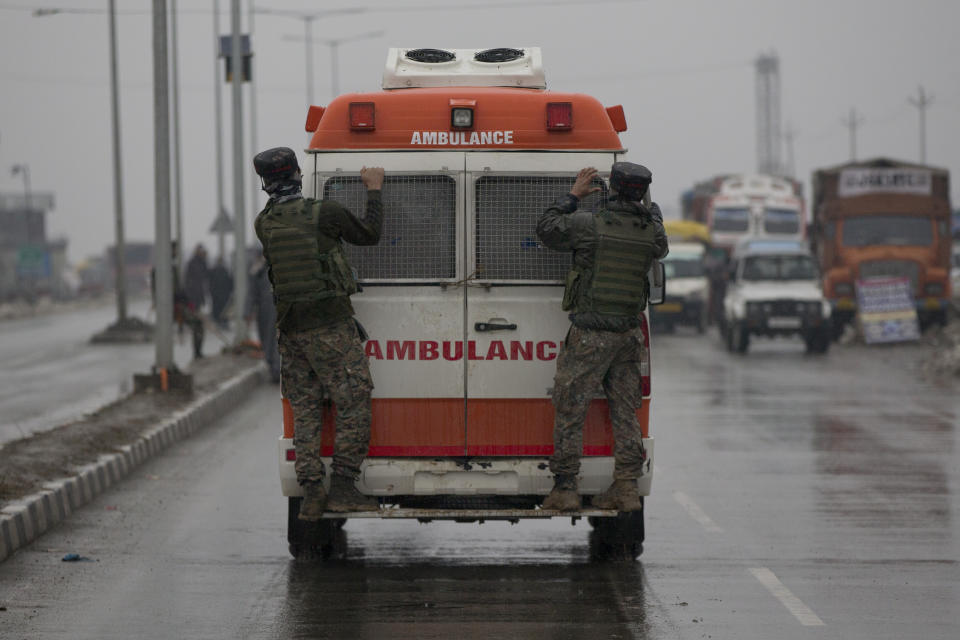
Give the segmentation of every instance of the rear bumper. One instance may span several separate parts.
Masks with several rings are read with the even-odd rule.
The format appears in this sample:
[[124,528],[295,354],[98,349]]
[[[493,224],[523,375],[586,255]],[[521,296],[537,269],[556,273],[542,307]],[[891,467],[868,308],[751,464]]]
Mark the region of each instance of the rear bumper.
[[[444,458],[367,458],[362,464],[358,487],[362,493],[379,497],[452,495],[463,496],[501,496],[546,495],[553,487],[553,476],[549,469],[547,458],[533,457],[517,458],[498,457],[482,458],[478,457],[467,460]],[[600,493],[609,486],[612,481],[614,458],[589,456],[582,458],[579,479],[580,495],[594,495]],[[301,496],[302,492],[295,475],[294,462],[286,460],[287,450],[293,448],[292,439],[280,438],[278,442],[278,457],[282,495],[289,497]],[[643,438],[647,454],[644,476],[637,481],[640,495],[650,495],[652,483],[654,451],[654,438]],[[327,457],[323,458],[327,470],[331,468],[331,459]]]

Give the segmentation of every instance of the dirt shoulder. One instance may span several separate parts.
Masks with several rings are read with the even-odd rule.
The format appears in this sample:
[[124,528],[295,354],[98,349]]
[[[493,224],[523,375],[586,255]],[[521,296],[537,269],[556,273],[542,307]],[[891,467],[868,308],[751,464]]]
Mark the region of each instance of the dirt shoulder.
[[194,394],[176,393],[150,393],[132,394],[102,408],[80,420],[22,439],[10,442],[0,448],[0,509],[7,502],[38,492],[45,483],[72,475],[76,468],[96,461],[101,455],[119,451],[120,447],[135,442],[140,436],[201,396],[214,390],[222,383],[251,368],[262,366],[261,361],[248,355],[221,354],[195,361],[188,369],[194,378]]

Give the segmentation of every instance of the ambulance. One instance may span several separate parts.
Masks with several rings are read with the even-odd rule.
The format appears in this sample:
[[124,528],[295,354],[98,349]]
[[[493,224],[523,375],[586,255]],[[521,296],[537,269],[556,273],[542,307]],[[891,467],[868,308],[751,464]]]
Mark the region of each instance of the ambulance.
[[[548,249],[537,240],[535,222],[551,202],[569,191],[580,168],[597,167],[600,192],[583,200],[580,207],[597,211],[606,192],[609,167],[626,153],[618,135],[627,129],[622,106],[605,107],[585,94],[547,92],[540,49],[393,49],[389,50],[380,92],[340,95],[326,107],[310,106],[305,127],[312,136],[303,167],[305,191],[316,198],[336,200],[362,216],[366,193],[358,173],[363,166],[385,167],[383,232],[379,244],[370,247],[344,246],[362,289],[351,297],[358,318],[369,336],[365,346],[373,381],[371,446],[356,486],[382,503],[377,512],[341,514],[308,525],[297,518],[302,493],[294,473],[293,414],[286,400],[279,458],[282,493],[289,499],[288,540],[292,556],[317,553],[326,558],[344,553],[342,527],[346,518],[406,518],[476,522],[560,516],[590,522],[593,555],[639,555],[644,537],[643,512],[623,514],[586,507],[571,514],[546,511],[538,507],[554,482],[547,463],[552,452],[553,411],[551,397],[556,361],[570,323],[560,304],[572,254]],[[584,497],[600,493],[612,482],[613,446],[610,417],[599,387],[585,423],[580,489]],[[648,458],[639,486],[641,495],[650,495],[654,444],[650,434],[650,359],[642,363],[643,406],[638,411]],[[326,407],[321,449],[328,470],[336,432],[336,408]],[[652,300],[662,297],[662,269],[651,269]],[[649,330],[646,316],[642,325],[649,359]]]

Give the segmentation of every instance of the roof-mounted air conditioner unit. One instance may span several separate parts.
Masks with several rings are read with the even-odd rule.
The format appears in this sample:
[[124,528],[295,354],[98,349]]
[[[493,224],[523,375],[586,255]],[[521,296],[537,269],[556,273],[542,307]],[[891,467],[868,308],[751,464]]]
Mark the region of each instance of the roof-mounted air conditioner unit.
[[463,49],[389,48],[382,84],[382,89],[395,89],[425,87],[484,86],[491,87],[518,87],[536,89],[546,89],[540,47],[535,47],[521,48]]

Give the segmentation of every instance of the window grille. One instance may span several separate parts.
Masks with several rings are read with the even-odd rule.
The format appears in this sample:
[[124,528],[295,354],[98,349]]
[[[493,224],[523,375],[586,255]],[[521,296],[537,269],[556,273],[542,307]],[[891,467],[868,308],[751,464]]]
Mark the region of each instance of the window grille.
[[[456,278],[456,203],[457,191],[455,179],[446,175],[423,175],[419,176],[386,176],[382,193],[384,210],[383,224],[380,242],[372,246],[356,246],[344,242],[344,247],[351,265],[357,272],[360,280],[442,280]],[[358,176],[338,176],[329,177],[323,188],[323,198],[339,202],[360,218],[365,213],[366,189]]]
[[[476,277],[481,280],[517,280],[563,282],[571,263],[572,252],[548,249],[539,242],[536,235],[536,223],[538,218],[555,199],[569,192],[575,181],[573,177],[518,176],[482,176],[476,180]],[[598,178],[594,181],[602,190],[581,200],[580,208],[594,212],[598,211],[607,191],[605,183]]]

